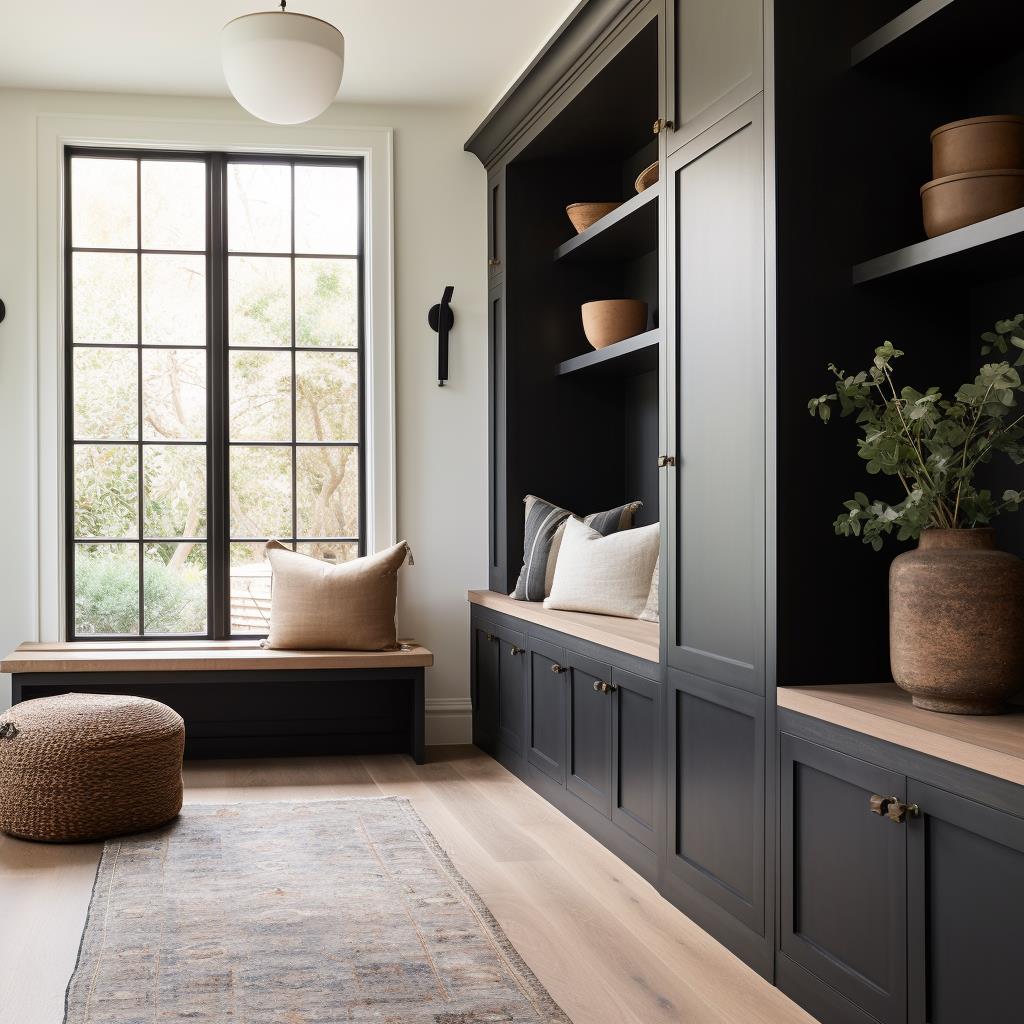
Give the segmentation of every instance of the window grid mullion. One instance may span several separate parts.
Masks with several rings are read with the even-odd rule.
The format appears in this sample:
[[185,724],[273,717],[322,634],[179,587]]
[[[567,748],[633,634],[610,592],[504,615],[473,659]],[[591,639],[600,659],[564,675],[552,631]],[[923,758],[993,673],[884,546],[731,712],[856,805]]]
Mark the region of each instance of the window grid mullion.
[[136,356],[137,384],[137,478],[138,520],[137,534],[138,538],[138,590],[139,616],[138,633],[140,637],[145,635],[144,522],[144,468],[142,439],[143,433],[143,383],[142,360],[143,324],[142,243],[142,191],[141,160],[136,160],[137,297],[137,337]]
[[[298,537],[297,510],[297,492],[298,488],[297,471],[297,396],[296,351],[297,339],[295,282],[296,278],[295,197],[295,163],[290,164],[290,224],[291,246],[290,266],[291,280],[291,349],[290,353],[291,369],[291,421],[292,443],[291,451],[292,517],[292,537]],[[297,544],[293,543],[293,549],[297,550]]]

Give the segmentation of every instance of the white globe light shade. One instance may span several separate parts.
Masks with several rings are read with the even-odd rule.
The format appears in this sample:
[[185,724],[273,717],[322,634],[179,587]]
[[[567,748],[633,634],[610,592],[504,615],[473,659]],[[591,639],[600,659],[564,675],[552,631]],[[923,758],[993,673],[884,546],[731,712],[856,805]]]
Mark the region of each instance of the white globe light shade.
[[232,94],[245,109],[261,120],[278,124],[300,124],[318,116],[334,101],[341,82],[344,64],[344,36],[333,25],[313,17],[286,12],[263,12],[240,17],[228,23],[222,31],[222,58],[225,77]]

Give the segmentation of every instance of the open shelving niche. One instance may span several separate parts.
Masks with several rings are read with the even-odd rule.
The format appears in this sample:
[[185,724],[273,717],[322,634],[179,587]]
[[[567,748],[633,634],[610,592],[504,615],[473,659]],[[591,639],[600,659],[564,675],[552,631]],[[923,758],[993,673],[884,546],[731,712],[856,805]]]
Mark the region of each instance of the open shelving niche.
[[[798,0],[776,0],[776,157],[779,179],[787,182],[777,205],[779,280],[791,282],[779,299],[779,451],[801,453],[801,459],[778,459],[779,509],[778,547],[797,556],[779,560],[778,675],[780,684],[852,683],[890,678],[886,592],[890,560],[908,545],[892,544],[874,558],[858,544],[834,537],[829,524],[853,491],[871,484],[872,496],[896,501],[885,480],[863,478],[853,451],[855,428],[847,421],[824,428],[807,416],[806,400],[827,387],[829,361],[852,373],[869,363],[873,348],[887,339],[907,353],[899,365],[899,384],[950,390],[973,377],[982,361],[980,335],[997,320],[1024,310],[1024,208],[931,238],[925,236],[918,189],[932,177],[930,132],[943,123],[991,113],[1024,113],[1024,4],[987,0],[896,0],[878,5],[807,5]],[[1024,555],[1024,521],[1007,516],[995,522],[1000,547]],[[860,643],[843,659],[834,659],[835,622],[857,621]],[[851,583],[822,603],[814,587],[822,571]],[[982,484],[997,493],[1020,482],[994,464]],[[808,125],[835,126],[827,146]],[[813,487],[806,482],[808,465],[815,467]]]
[[[642,500],[637,525],[659,522],[659,357],[662,332],[658,328],[660,277],[658,246],[662,188],[660,182],[637,194],[634,182],[641,171],[659,158],[659,144],[651,126],[659,115],[659,38],[656,18],[638,19],[623,32],[621,45],[591,70],[587,85],[551,111],[537,131],[527,137],[505,165],[506,213],[504,283],[505,344],[508,363],[503,392],[508,411],[504,467],[505,557],[512,573],[522,561],[523,495],[533,493],[581,514]],[[590,300],[636,298],[648,303],[647,330],[605,349],[593,350],[582,331],[581,306]],[[576,234],[565,207],[580,201],[617,201],[623,204],[582,233]]]

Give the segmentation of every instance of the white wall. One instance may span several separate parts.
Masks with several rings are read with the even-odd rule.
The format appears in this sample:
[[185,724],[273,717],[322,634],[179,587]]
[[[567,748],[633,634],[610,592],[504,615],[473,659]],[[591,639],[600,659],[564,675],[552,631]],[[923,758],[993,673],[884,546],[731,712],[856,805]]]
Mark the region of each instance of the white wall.
[[[469,742],[468,619],[466,589],[487,586],[487,401],[486,186],[483,168],[461,146],[477,123],[477,110],[336,105],[318,120],[318,125],[393,127],[395,134],[395,217],[398,534],[411,543],[417,564],[402,571],[399,630],[424,642],[435,652],[435,667],[427,673],[428,742]],[[0,298],[7,304],[7,318],[0,326],[0,535],[4,543],[0,589],[0,655],[26,639],[58,639],[38,636],[37,561],[35,488],[36,432],[36,116],[44,113],[239,121],[247,117],[232,101],[91,94],[0,90]],[[454,284],[456,323],[452,336],[449,385],[442,389],[436,383],[436,336],[426,327],[426,314],[445,284]],[[10,704],[9,677],[0,676],[0,710]]]

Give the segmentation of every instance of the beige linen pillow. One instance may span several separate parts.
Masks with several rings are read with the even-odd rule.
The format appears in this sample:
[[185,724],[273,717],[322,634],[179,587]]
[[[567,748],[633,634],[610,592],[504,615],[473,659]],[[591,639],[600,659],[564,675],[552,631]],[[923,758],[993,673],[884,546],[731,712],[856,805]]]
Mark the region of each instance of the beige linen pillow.
[[659,603],[660,567],[660,555],[654,567],[649,594],[646,605],[643,611],[639,616],[640,620],[655,622],[660,622]]
[[636,618],[644,611],[650,590],[652,575],[659,551],[660,528],[657,524],[614,533],[604,536],[571,517],[567,522],[555,569],[550,596],[544,602],[544,608],[580,611]]
[[404,541],[379,553],[339,564],[331,564],[289,549],[274,539],[266,544],[266,553],[273,571],[270,631],[264,647],[281,649],[380,650],[394,649],[398,646],[395,620],[398,571],[409,555],[409,546]]

